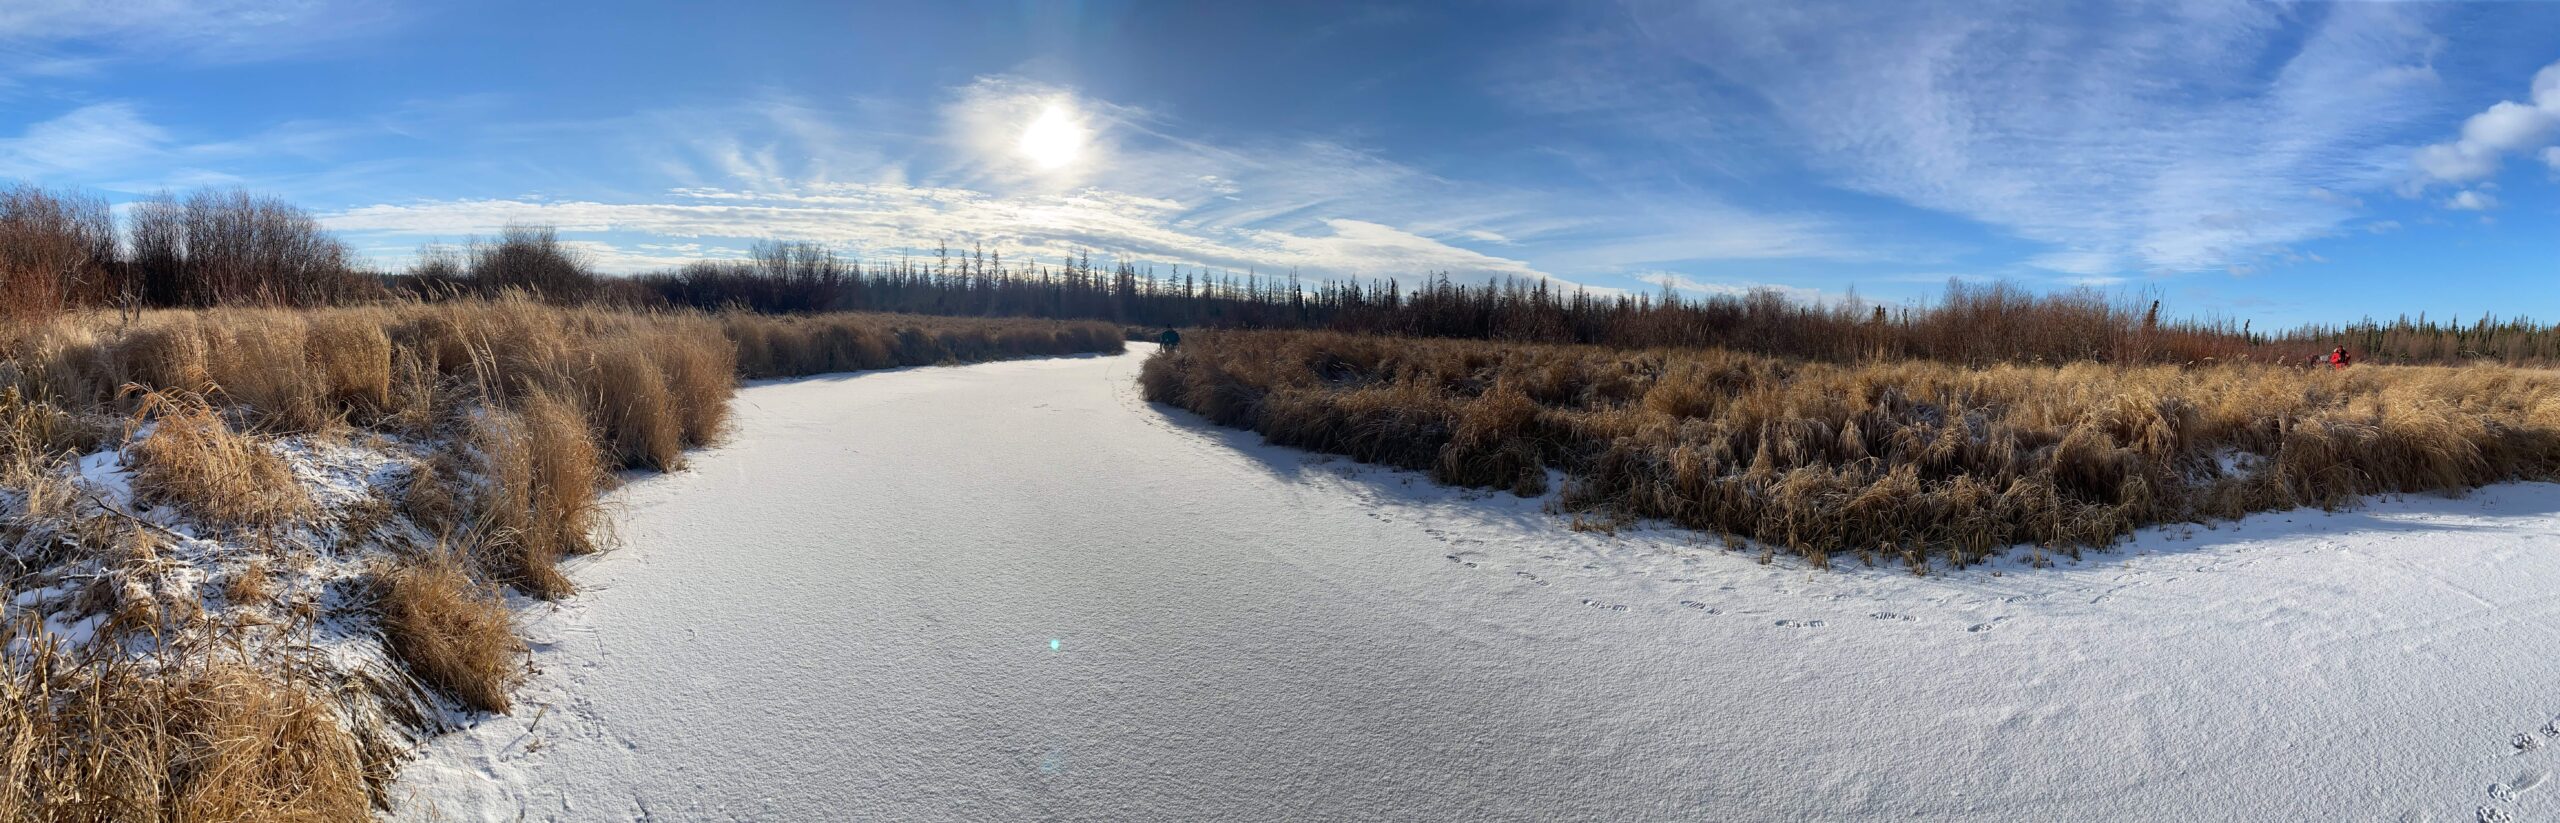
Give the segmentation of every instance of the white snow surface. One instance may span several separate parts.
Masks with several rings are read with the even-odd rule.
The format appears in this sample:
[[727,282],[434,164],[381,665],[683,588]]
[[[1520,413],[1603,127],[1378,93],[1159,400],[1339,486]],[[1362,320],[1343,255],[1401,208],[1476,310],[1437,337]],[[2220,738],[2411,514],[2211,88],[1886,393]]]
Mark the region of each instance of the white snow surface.
[[1131,382],[1148,346],[1127,354],[819,377],[745,388],[728,445],[694,455],[691,471],[639,480],[616,493],[622,547],[572,567],[581,595],[525,612],[540,668],[511,717],[490,717],[433,743],[398,786],[399,818],[519,820],[1871,820],[2524,820],[2560,818],[2560,587],[2560,486],[2516,483],[2461,496],[2378,500],[2352,512],[2279,512],[2228,525],[2147,530],[2118,549],[2039,569],[2017,560],[1922,578],[1892,567],[1816,569],[1721,549],[1677,529],[1577,534],[1537,501],[1443,488],[1419,476],[1286,449],[1141,400]]

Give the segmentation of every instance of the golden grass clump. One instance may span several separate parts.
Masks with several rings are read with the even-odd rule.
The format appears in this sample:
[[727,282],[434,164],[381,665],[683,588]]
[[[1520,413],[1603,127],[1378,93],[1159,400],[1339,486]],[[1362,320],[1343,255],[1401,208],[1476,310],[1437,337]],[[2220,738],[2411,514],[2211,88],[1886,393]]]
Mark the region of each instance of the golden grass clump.
[[666,373],[652,360],[645,340],[615,339],[594,354],[595,379],[588,381],[590,406],[614,450],[613,458],[621,465],[666,470],[674,468],[682,450],[685,428],[667,384]]
[[707,444],[719,438],[727,418],[729,397],[737,387],[737,366],[734,346],[711,345],[707,338],[686,336],[673,341],[659,352],[670,404],[676,410],[682,442],[695,445]]
[[379,412],[389,406],[392,396],[393,358],[392,345],[381,321],[370,312],[341,311],[320,314],[308,325],[308,351],[324,390],[322,394],[341,408]]
[[140,414],[153,422],[151,434],[132,443],[128,452],[134,466],[134,486],[138,499],[155,505],[170,504],[213,522],[257,526],[275,526],[307,511],[310,500],[283,459],[252,435],[234,431],[216,410],[196,396],[152,393],[146,398]]
[[2216,366],[2001,365],[1980,369],[1917,360],[1827,365],[1716,350],[1635,350],[1291,332],[1199,332],[1149,359],[1138,378],[1144,395],[1292,445],[1433,473],[1441,481],[1539,494],[1548,468],[1569,476],[1560,504],[1602,522],[1644,517],[1750,538],[1823,564],[1842,553],[1924,567],[1933,558],[1960,565],[2020,543],[2066,553],[2111,544],[2139,526],[2302,506],[2339,506],[2376,492],[2456,491],[2503,480],[2560,478],[2560,376],[2495,367],[2359,367],[2346,373],[2239,364]]
[[441,554],[401,564],[383,576],[380,599],[381,626],[389,651],[423,681],[477,710],[504,713],[510,709],[510,692],[523,669],[524,644],[516,636],[510,612],[499,594],[475,582],[459,559]]
[[274,582],[267,562],[259,559],[237,565],[223,580],[222,592],[225,599],[234,605],[246,605],[264,603],[271,599],[274,589]]
[[39,821],[349,821],[369,816],[373,776],[378,773],[320,690],[278,669],[220,656],[164,670],[111,661],[76,662],[40,640],[28,652],[0,657],[0,819]]
[[470,457],[436,474],[477,477],[477,486],[456,492],[418,485],[435,479],[413,479],[409,503],[413,517],[423,509],[451,507],[452,521],[429,526],[443,530],[447,539],[463,543],[488,575],[538,597],[558,598],[574,589],[556,565],[564,557],[591,552],[600,507],[595,495],[609,482],[599,445],[572,404],[538,394],[524,399],[522,411],[484,410],[471,421],[465,440]]
[[315,431],[339,417],[330,400],[329,382],[310,350],[309,313],[260,309],[210,312],[208,358],[212,380],[224,402],[245,407],[267,426],[284,431]]

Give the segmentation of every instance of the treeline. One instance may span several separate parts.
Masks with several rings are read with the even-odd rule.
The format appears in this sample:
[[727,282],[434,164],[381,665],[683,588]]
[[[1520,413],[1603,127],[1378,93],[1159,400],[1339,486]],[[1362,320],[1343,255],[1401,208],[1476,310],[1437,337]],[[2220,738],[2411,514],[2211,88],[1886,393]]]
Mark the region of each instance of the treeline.
[[1706,346],[1829,360],[1918,357],[1961,361],[2182,360],[2239,356],[2253,347],[2246,330],[2223,324],[2159,321],[2155,308],[2121,305],[2092,290],[2037,295],[2015,285],[1954,283],[1933,307],[1888,307],[1849,300],[1824,305],[1792,300],[1773,290],[1692,299],[1674,294],[1604,294],[1515,279],[1463,284],[1441,275],[1412,288],[1396,280],[1301,282],[1295,278],[1237,277],[1176,268],[1168,276],[1124,262],[1102,269],[1086,258],[1015,267],[979,251],[865,266],[812,244],[760,244],[746,260],[699,263],[635,278],[645,290],[670,303],[705,308],[741,307],[766,312],[869,310],[942,314],[1092,318],[1136,326],[1329,330],[1400,335],[1627,347]]
[[2520,318],[2463,324],[2405,318],[2263,333],[2226,319],[2164,316],[2159,301],[2117,297],[2087,289],[2040,294],[2012,284],[1951,282],[1940,299],[1925,305],[1884,305],[1849,299],[1813,304],[1770,290],[1702,297],[1562,289],[1542,281],[1457,282],[1442,274],[1417,285],[1390,279],[1305,282],[1296,277],[1096,264],[1088,254],[1053,262],[1014,260],[979,249],[865,264],[813,243],[761,243],[744,259],[703,262],[634,277],[606,277],[548,227],[510,227],[492,240],[425,248],[407,272],[371,273],[308,213],[280,200],[215,190],[137,202],[121,227],[103,200],[91,195],[19,186],[0,190],[0,321],[87,307],[310,306],[530,292],[556,303],[691,307],[785,314],[836,311],[879,311],[958,316],[1090,319],[1144,327],[1301,329],[1621,347],[1705,346],[1831,361],[1921,358],[1961,363],[2034,362],[2200,363],[2239,360],[2301,364],[2342,344],[2363,362],[2436,363],[2481,360],[2534,365],[2560,364],[2560,330]]
[[387,296],[380,279],[357,271],[349,247],[322,230],[312,215],[285,202],[236,191],[201,191],[182,199],[164,196],[135,203],[121,230],[104,200],[93,195],[16,186],[0,190],[0,318],[31,318],[75,307],[205,306],[245,304],[303,306],[342,304]]
[[393,275],[368,270],[345,243],[326,231],[312,214],[285,201],[234,190],[202,190],[181,198],[164,194],[134,203],[123,221],[96,195],[20,185],[0,188],[0,321],[30,321],[71,309],[202,308],[228,306],[320,307],[376,303],[404,296],[433,299],[527,291],[564,304],[657,302],[630,280],[600,276],[549,228],[511,227],[494,240],[460,248],[430,247],[410,272]]
[[2087,361],[2141,363],[2264,362],[2303,364],[2343,344],[2362,362],[2443,363],[2488,360],[2519,364],[2560,364],[2560,331],[2522,318],[2462,325],[2407,318],[2265,333],[2227,319],[2165,319],[2159,300],[2113,297],[2090,288],[2039,294],[2013,284],[1954,282],[1931,304],[1889,306],[1856,299],[1810,304],[1769,289],[1699,298],[1669,293],[1603,294],[1514,279],[1462,284],[1443,275],[1410,289],[1396,280],[1302,282],[1298,278],[1226,275],[1176,267],[1166,274],[1122,262],[1105,269],[1084,255],[1051,264],[1015,262],[979,250],[865,265],[810,243],[766,243],[741,260],[703,262],[631,278],[649,297],[669,304],[786,313],[858,310],[954,315],[1099,319],[1133,326],[1316,330],[1630,348],[1700,346],[1840,362],[1876,359],[1931,359],[1962,363]]

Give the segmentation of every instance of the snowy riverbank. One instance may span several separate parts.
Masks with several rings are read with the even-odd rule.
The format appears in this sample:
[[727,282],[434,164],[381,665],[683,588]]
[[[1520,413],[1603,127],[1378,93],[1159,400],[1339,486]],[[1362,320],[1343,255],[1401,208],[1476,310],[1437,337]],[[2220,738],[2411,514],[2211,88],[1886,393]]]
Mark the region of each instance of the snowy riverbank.
[[1677,531],[1577,534],[1532,501],[1439,488],[1421,477],[1283,449],[1140,401],[1131,383],[1143,346],[1129,354],[811,378],[746,388],[728,445],[696,455],[691,472],[640,480],[615,495],[623,549],[570,566],[584,593],[528,613],[541,669],[516,711],[440,740],[403,776],[404,819],[1109,819],[2474,819],[2560,816],[2560,788],[2534,785],[2560,765],[2560,618],[2560,485],[2502,485],[2466,497],[2389,499],[2349,513],[2287,512],[2209,528],[2152,529],[2118,550],[2040,570],[2018,561],[1923,579],[1893,568],[1765,566]]

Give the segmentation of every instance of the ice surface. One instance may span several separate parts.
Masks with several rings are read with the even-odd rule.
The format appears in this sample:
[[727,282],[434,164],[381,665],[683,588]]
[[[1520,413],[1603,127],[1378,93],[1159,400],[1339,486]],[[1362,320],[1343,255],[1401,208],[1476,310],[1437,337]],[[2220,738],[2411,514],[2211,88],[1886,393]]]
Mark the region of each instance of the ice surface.
[[1442,488],[1421,477],[1283,449],[1141,401],[1131,383],[1146,345],[1129,353],[757,384],[739,395],[735,436],[679,474],[636,481],[616,494],[623,548],[571,567],[583,594],[528,610],[540,671],[516,711],[437,741],[397,787],[402,816],[423,819],[1095,820],[2552,819],[2560,793],[2531,790],[2560,758],[2560,725],[2560,486],[2518,483],[2453,498],[2385,499],[2349,513],[2283,512],[2229,525],[2148,530],[2120,549],[2038,570],[2016,561],[1918,579],[1894,566],[1817,571],[1721,549],[1686,532],[1575,533],[1533,501]]

